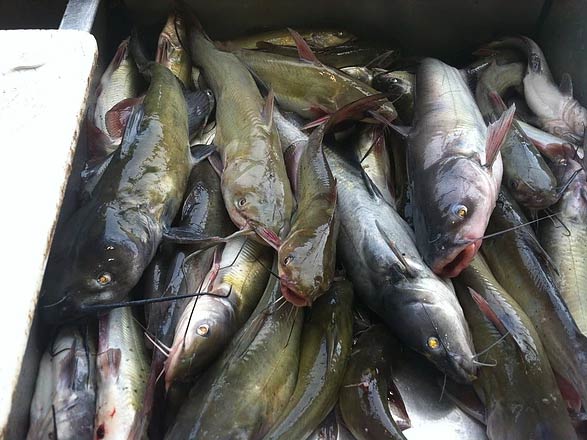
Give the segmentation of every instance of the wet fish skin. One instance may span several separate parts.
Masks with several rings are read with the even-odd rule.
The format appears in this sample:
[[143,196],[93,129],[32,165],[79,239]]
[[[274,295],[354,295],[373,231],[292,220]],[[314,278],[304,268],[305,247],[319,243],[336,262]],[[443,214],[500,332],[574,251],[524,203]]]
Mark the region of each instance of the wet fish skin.
[[141,416],[143,402],[149,371],[142,333],[129,308],[118,308],[101,317],[99,323],[99,338],[97,362],[98,378],[98,388],[96,408],[95,431],[95,439],[138,439],[143,438],[149,421]]
[[[326,149],[327,159],[337,181],[338,203],[341,224],[337,246],[338,253],[359,298],[389,326],[405,345],[422,354],[441,370],[460,382],[470,382],[475,376],[476,368],[473,362],[473,346],[468,327],[451,285],[433,273],[425,264],[417,250],[413,231],[394,209],[381,198],[373,195],[367,190],[359,170],[330,149]],[[431,337],[441,342],[430,347]]]
[[[473,334],[474,341],[478,352],[496,344],[478,360],[489,364],[495,363],[495,367],[480,367],[478,380],[473,383],[476,390],[485,403],[487,432],[489,438],[502,440],[528,438],[559,438],[572,439],[577,438],[542,343],[529,318],[496,280],[479,254],[458,279],[457,292]],[[512,335],[499,342],[502,335],[492,322],[485,317],[467,290],[469,286],[487,301]]]
[[566,86],[571,90],[560,89],[555,84],[544,54],[538,45],[531,39],[524,36],[518,37],[507,37],[493,42],[487,45],[490,49],[512,48],[520,50],[527,56],[527,66],[523,82],[524,86],[524,96],[530,108],[537,116],[542,129],[553,134],[564,138],[571,142],[577,142],[583,140],[584,130],[587,125],[587,111],[572,95],[572,85],[569,77]]
[[388,380],[391,380],[392,357],[389,345],[393,345],[393,340],[390,340],[388,331],[381,325],[375,325],[361,334],[352,351],[339,396],[339,407],[345,424],[357,440],[367,440],[375,438],[406,439],[393,419],[387,404]]
[[[145,282],[143,289],[147,298],[195,293],[201,288],[205,277],[212,266],[214,249],[203,250],[197,255],[191,255],[198,249],[189,245],[176,246],[169,243],[164,243],[143,277]],[[203,161],[194,166],[191,172],[185,199],[178,226],[190,230],[196,230],[210,236],[227,236],[235,230],[226,210],[222,198],[219,178],[208,161]],[[148,312],[147,329],[164,347],[170,347],[173,342],[177,324],[184,311],[189,299],[150,304],[144,308]],[[153,349],[150,372],[143,411],[147,416],[153,411],[151,427],[163,425],[164,411],[156,402],[164,401],[166,394],[161,376],[167,356],[158,349]]]
[[[553,212],[557,212],[557,221],[548,221],[541,225],[539,230],[541,243],[548,254],[552,259],[558,270],[558,276],[555,281],[568,308],[582,333],[587,336],[587,298],[585,294],[587,286],[587,262],[584,247],[587,240],[587,177],[583,169],[573,178],[575,172],[581,169],[581,165],[569,157],[568,159],[561,164],[556,165],[554,169],[559,177],[559,181],[563,184],[574,178],[559,201],[553,208]],[[574,153],[572,147],[569,153]]]
[[271,249],[248,238],[236,238],[225,244],[215,263],[202,283],[194,289],[212,294],[190,299],[178,321],[170,353],[166,363],[165,383],[168,388],[174,380],[186,380],[200,372],[219,356],[229,343],[234,334],[242,327],[253,311],[265,289],[270,275],[268,269],[272,262],[273,253]]
[[143,103],[136,108],[126,129],[123,144],[114,152],[108,165],[92,192],[90,200],[75,212],[65,224],[62,235],[58,236],[49,259],[41,300],[44,318],[49,322],[78,317],[91,310],[92,305],[118,302],[125,299],[131,288],[135,286],[143,272],[155,254],[164,230],[168,228],[180,206],[193,162],[188,145],[188,125],[186,104],[179,82],[167,68],[157,64],[151,64],[151,83]]
[[[333,113],[344,106],[364,97],[377,94],[376,90],[336,69],[331,68],[320,63],[313,63],[281,55],[241,49],[234,53],[243,63],[247,65],[264,84],[275,93],[276,99],[282,110],[293,111],[305,118],[310,119],[321,116],[325,113]],[[378,112],[391,121],[397,117],[397,113],[391,102],[386,102],[379,108]]]
[[185,26],[185,22],[179,15],[171,14],[168,18],[159,36],[157,52],[155,60],[169,69],[181,82],[185,87],[189,88],[191,84],[191,80],[192,70],[190,56],[181,43],[187,41],[187,32]]
[[392,207],[396,206],[395,194],[394,175],[392,168],[392,161],[390,153],[387,146],[387,142],[383,127],[373,124],[360,126],[355,135],[348,141],[355,151],[355,155],[361,166],[364,171],[378,189],[381,195]]
[[336,413],[336,410],[333,410],[312,433],[306,440],[355,440],[351,433],[349,432],[340,418]]
[[113,59],[104,72],[96,89],[95,96],[95,102],[91,104],[88,113],[89,147],[91,157],[105,157],[117,148],[121,142],[124,126],[119,127],[114,131],[107,124],[107,113],[117,104],[124,100],[137,97],[143,89],[144,83],[128,47],[129,39],[121,41]]
[[268,440],[273,439],[290,439],[295,440],[307,437],[335,406],[352,347],[352,309],[353,292],[351,283],[344,280],[334,282],[328,292],[317,300],[307,314],[302,332],[301,341],[300,365],[295,389],[286,408],[282,412],[280,418],[264,438]]
[[224,355],[204,373],[194,387],[165,438],[200,439],[231,438],[245,439],[262,438],[273,424],[287,403],[295,387],[299,358],[299,345],[303,319],[301,311],[289,303],[281,304],[275,303],[280,296],[278,280],[271,278],[263,297],[247,323],[232,340]]
[[[374,47],[371,45],[366,45],[358,43],[352,43],[333,47],[313,49],[314,54],[321,63],[335,69],[342,69],[353,66],[362,65],[389,66],[398,58],[398,52],[392,49]],[[281,46],[263,42],[258,42],[258,49],[268,53],[282,55],[287,57],[298,58],[298,49],[294,46]],[[361,79],[357,78],[361,81],[366,82]],[[355,77],[353,74],[349,76]]]
[[372,82],[374,75],[374,71],[368,67],[360,66],[350,66],[341,68],[341,71],[354,78],[372,87]]
[[[533,323],[547,354],[553,369],[576,389],[585,404],[587,400],[587,340],[575,323],[554,282],[555,275],[549,267],[549,261],[531,229],[526,226],[496,236],[487,241],[483,247],[483,254],[495,277],[520,306]],[[487,232],[493,233],[526,223],[526,219],[513,199],[502,189]]]
[[91,334],[83,334],[81,329],[73,327],[63,327],[52,341],[42,357],[30,410],[30,422],[27,440],[39,440],[49,438],[57,438],[61,440],[92,439],[96,401],[96,390],[95,343]]
[[418,248],[427,264],[438,274],[450,277],[457,276],[474,256],[478,250],[497,197],[503,171],[501,157],[498,152],[492,166],[487,165],[487,147],[488,131],[471,93],[460,72],[438,60],[427,58],[420,63],[416,78],[418,90],[416,101],[414,124],[408,138],[408,170],[412,188],[413,218]]
[[278,135],[271,117],[271,103],[264,104],[257,86],[247,68],[233,54],[216,49],[211,41],[204,36],[196,27],[192,26],[189,31],[192,60],[196,66],[200,67],[216,98],[216,132],[215,143],[222,158],[223,167],[221,184],[226,207],[233,222],[241,229],[252,229],[271,245],[277,246],[279,241],[289,230],[294,201],[286,171]]
[[[544,159],[519,125],[514,122],[501,149],[503,165],[503,181],[518,202],[531,209],[544,209],[555,203],[557,199],[557,181]],[[476,100],[483,115],[487,122],[495,122],[503,110],[490,100],[489,94],[493,92],[502,95],[511,87],[519,86],[522,82],[524,69],[523,63],[511,63],[499,66],[494,60],[481,74],[476,89]]]
[[297,175],[295,191],[297,202],[297,208],[292,220],[292,226],[278,250],[279,272],[282,293],[287,300],[298,306],[309,305],[329,288],[334,276],[336,253],[336,241],[339,221],[336,212],[336,183],[324,154],[322,143],[326,127],[325,124],[315,130],[306,142],[293,146],[303,150],[289,155],[288,161],[293,161],[293,172]]

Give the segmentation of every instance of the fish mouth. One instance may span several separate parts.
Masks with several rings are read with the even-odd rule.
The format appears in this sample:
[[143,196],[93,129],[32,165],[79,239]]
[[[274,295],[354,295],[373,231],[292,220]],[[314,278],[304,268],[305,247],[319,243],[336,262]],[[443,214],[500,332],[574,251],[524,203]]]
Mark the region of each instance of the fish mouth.
[[454,353],[448,353],[449,358],[449,362],[452,367],[449,372],[447,372],[450,377],[455,381],[459,383],[465,384],[469,384],[477,379],[477,367],[473,364],[472,359],[465,356]]
[[282,278],[280,288],[282,294],[285,299],[292,304],[297,307],[305,307],[311,305],[311,301],[307,297],[303,296],[298,293],[288,285],[289,283]]
[[433,272],[442,277],[453,278],[459,275],[471,262],[474,258],[481,244],[482,240],[477,240],[463,246],[457,247],[450,255],[432,266]]

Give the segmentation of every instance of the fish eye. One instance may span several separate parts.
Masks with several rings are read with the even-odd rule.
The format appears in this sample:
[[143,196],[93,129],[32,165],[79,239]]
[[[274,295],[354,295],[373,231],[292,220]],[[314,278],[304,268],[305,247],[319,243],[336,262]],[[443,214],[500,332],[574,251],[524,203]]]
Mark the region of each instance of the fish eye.
[[511,179],[510,182],[510,186],[514,189],[518,189],[520,185],[520,184],[519,180],[515,179]]
[[239,207],[244,207],[247,203],[247,202],[246,198],[242,198],[238,200],[237,203]]
[[293,261],[294,257],[294,256],[290,254],[283,260],[283,264],[286,265],[290,264]]
[[203,336],[207,336],[207,335],[209,331],[209,327],[207,324],[203,324],[198,326],[197,330],[196,330],[198,335]]
[[107,272],[102,272],[97,278],[98,283],[103,286],[107,285],[111,282],[112,278],[110,274]]
[[440,348],[440,343],[439,339],[433,336],[430,336],[427,341],[427,345],[430,349],[435,350],[439,348]]
[[451,207],[451,210],[452,214],[461,219],[463,219],[467,216],[468,212],[468,208],[464,205],[456,204]]
[[338,31],[337,33],[336,31],[336,36],[340,37],[344,37],[344,32],[342,31]]

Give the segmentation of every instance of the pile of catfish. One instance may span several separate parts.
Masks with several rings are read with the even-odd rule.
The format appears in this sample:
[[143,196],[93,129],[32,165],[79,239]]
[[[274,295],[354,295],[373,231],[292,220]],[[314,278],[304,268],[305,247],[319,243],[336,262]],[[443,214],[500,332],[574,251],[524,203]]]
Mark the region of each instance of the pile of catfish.
[[[40,300],[39,313],[56,330],[41,362],[30,414],[29,439],[386,439],[422,438],[575,439],[585,434],[587,398],[587,264],[587,189],[583,145],[587,110],[573,98],[570,77],[556,87],[541,49],[527,37],[502,38],[479,49],[468,66],[459,70],[437,59],[401,58],[396,50],[371,46],[345,32],[281,30],[223,43],[211,41],[193,16],[170,17],[160,35],[154,62],[144,49],[146,36],[134,32],[120,47],[97,87],[94,105],[88,110],[89,155],[79,207],[55,237]],[[427,371],[408,384],[399,372]]]

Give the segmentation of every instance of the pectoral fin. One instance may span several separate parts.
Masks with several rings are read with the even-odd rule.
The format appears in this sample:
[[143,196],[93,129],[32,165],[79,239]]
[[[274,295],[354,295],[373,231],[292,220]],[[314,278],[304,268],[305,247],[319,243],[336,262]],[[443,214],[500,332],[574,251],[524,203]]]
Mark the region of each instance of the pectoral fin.
[[[486,151],[486,161],[485,166],[491,168],[496,159],[499,152],[505,140],[514,118],[515,112],[515,104],[511,104],[513,105],[505,112],[501,116],[497,121],[489,125],[487,132]],[[489,95],[493,97],[494,92]]]

